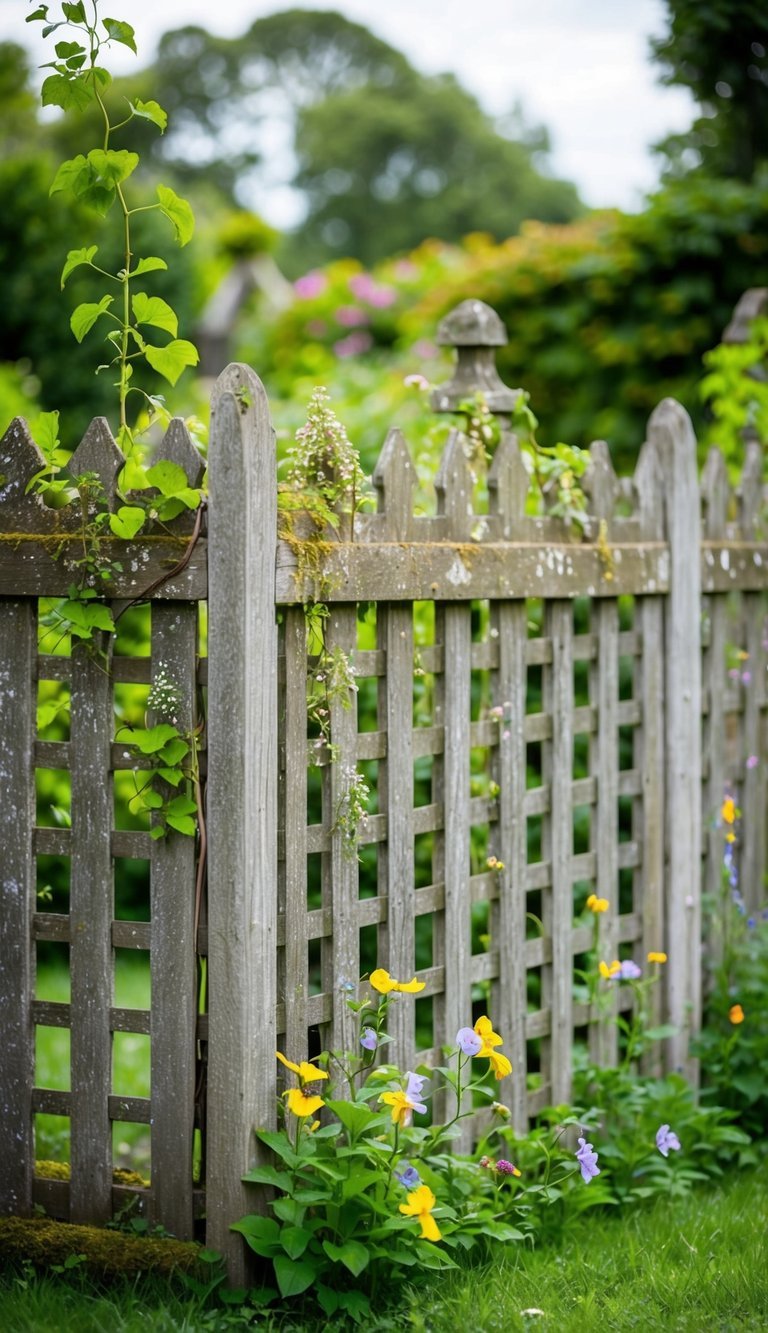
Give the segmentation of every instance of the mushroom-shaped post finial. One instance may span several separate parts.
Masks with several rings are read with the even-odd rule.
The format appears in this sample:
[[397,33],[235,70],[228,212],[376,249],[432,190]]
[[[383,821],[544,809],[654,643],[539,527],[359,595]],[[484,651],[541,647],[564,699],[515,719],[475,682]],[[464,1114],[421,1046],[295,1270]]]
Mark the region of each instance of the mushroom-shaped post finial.
[[435,412],[455,412],[460,405],[479,391],[483,394],[488,407],[494,413],[501,414],[513,412],[521,391],[510,388],[500,380],[495,361],[495,349],[506,344],[507,334],[501,319],[492,308],[480,300],[468,299],[461,303],[443,319],[438,327],[436,340],[439,345],[455,347],[458,354],[453,379],[433,390],[430,403]]

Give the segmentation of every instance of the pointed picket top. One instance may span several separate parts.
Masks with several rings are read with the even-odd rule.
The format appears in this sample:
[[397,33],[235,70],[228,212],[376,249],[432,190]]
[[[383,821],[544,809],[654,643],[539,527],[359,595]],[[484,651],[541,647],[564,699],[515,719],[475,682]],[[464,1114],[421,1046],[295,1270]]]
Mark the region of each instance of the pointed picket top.
[[393,428],[388,432],[373,473],[373,480],[378,499],[378,512],[384,519],[383,525],[387,540],[404,541],[411,537],[413,518],[413,493],[415,485],[415,472],[408,447],[401,429]]
[[703,526],[706,536],[713,539],[725,536],[727,521],[731,498],[731,493],[725,461],[719,448],[713,446],[709,451],[702,476],[701,485],[703,508]]
[[614,469],[608,445],[604,440],[595,440],[590,447],[590,460],[583,482],[583,488],[590,498],[590,512],[598,519],[609,520],[613,517],[616,504],[620,494],[620,485]]
[[442,456],[434,484],[437,497],[438,515],[445,517],[447,529],[446,536],[448,540],[464,541],[469,539],[475,517],[473,503],[474,477],[464,448],[466,437],[454,427],[451,431]]
[[490,512],[499,517],[502,537],[508,540],[514,536],[514,530],[524,520],[530,481],[529,473],[525,466],[517,436],[512,432],[503,431],[496,449],[487,478]]
[[747,444],[746,456],[739,488],[741,538],[748,541],[755,539],[758,520],[762,506],[762,488],[763,454],[761,445],[756,441],[752,441]]
[[162,440],[153,454],[153,462],[168,461],[175,463],[183,469],[191,488],[196,488],[200,486],[205,469],[205,462],[192,440],[184,419],[180,417],[173,417]]
[[117,475],[126,460],[115,442],[105,418],[97,417],[92,420],[77,448],[68,461],[67,470],[74,477],[90,472],[97,474],[101,481],[107,503],[111,507],[115,494]]
[[26,493],[26,488],[32,477],[45,467],[45,460],[31,436],[25,419],[15,417],[0,441],[0,531],[32,530],[41,524],[46,528],[45,518],[53,512],[46,509],[40,496]]
[[633,488],[637,502],[637,509],[644,537],[649,540],[662,538],[664,530],[663,492],[663,478],[659,456],[654,442],[648,438],[644,443],[640,451],[632,480]]

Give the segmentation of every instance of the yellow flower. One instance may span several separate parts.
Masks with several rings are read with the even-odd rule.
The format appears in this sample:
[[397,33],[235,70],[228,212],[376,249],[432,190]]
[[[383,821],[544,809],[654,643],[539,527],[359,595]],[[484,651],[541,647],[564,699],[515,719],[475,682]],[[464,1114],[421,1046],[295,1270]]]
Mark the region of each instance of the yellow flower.
[[721,817],[724,822],[728,824],[734,824],[736,816],[736,808],[734,799],[729,796],[724,799],[721,809]]
[[492,1047],[503,1045],[503,1040],[501,1036],[493,1031],[491,1022],[487,1016],[481,1016],[476,1022],[474,1026],[475,1033],[481,1038],[485,1045]]
[[587,899],[586,904],[587,908],[597,914],[607,911],[610,903],[607,899],[598,897],[593,892]]
[[324,1105],[324,1101],[320,1096],[307,1091],[303,1088],[291,1089],[284,1094],[288,1109],[295,1115],[300,1118],[312,1115]]
[[414,1109],[414,1105],[407,1097],[403,1090],[384,1092],[378,1100],[392,1107],[392,1122],[402,1127],[408,1122],[408,1118]]
[[400,982],[391,977],[386,969],[378,968],[370,976],[370,985],[380,993],[385,995],[393,991],[405,993],[417,993],[424,989],[426,983],[418,981],[415,976],[408,982]]
[[438,1241],[442,1238],[439,1229],[431,1214],[436,1202],[435,1196],[429,1187],[425,1185],[421,1185],[415,1190],[409,1193],[406,1203],[399,1205],[399,1211],[404,1215],[417,1217],[421,1225],[420,1237],[432,1241]]
[[726,842],[731,844],[736,842],[736,834],[730,831],[724,835],[724,839]]
[[650,951],[647,955],[647,961],[650,963],[654,963],[663,964],[667,962],[667,957],[666,953],[659,951]]
[[510,1074],[512,1070],[511,1062],[504,1054],[484,1045],[476,1058],[483,1057],[488,1058],[495,1077],[500,1080]]
[[328,1073],[305,1061],[298,1064],[293,1063],[277,1050],[276,1056],[281,1063],[293,1072],[297,1074],[299,1078],[302,1088],[305,1083],[328,1078]]
[[617,960],[613,960],[610,965],[601,960],[599,964],[599,974],[605,979],[611,979],[621,971],[621,963]]
[[741,1005],[737,1003],[732,1006],[729,1010],[728,1016],[731,1023],[737,1025],[743,1022],[745,1016]]

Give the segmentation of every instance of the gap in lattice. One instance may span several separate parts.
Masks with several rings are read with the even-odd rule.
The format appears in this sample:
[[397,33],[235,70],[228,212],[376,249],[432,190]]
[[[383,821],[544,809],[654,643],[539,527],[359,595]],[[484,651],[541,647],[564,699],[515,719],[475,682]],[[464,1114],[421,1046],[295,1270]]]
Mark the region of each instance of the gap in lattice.
[[35,997],[40,1000],[62,1003],[70,1003],[69,943],[60,941],[38,940],[36,948],[37,963],[35,985]]
[[70,740],[70,714],[71,692],[68,684],[55,680],[39,679],[37,691],[37,716],[39,736],[47,741],[64,742]]
[[574,706],[579,707],[588,705],[590,701],[589,690],[590,662],[586,660],[575,660],[573,664],[573,684]]
[[310,764],[307,773],[307,826],[322,824],[323,768],[315,764]]
[[416,890],[432,885],[433,867],[432,858],[433,854],[434,836],[432,832],[422,833],[414,836],[414,879]]
[[314,996],[322,991],[322,940],[318,938],[310,938],[307,942],[307,967],[309,994]]
[[356,646],[358,650],[368,651],[376,649],[376,636],[378,605],[374,600],[357,604],[356,613]]
[[488,710],[492,703],[489,680],[489,672],[485,669],[472,669],[471,674],[471,680],[470,695],[471,701],[470,722],[476,722],[488,716]]
[[[362,776],[369,789],[366,805],[368,815],[376,815],[379,811],[379,760],[358,761],[357,768],[358,773]],[[364,822],[359,827],[359,834],[364,837],[366,832]]]
[[526,604],[526,612],[527,632],[529,638],[537,638],[541,635],[543,623],[544,611],[544,604],[543,599],[535,598],[528,598]]
[[375,897],[378,891],[378,843],[369,843],[358,847],[358,898],[365,899]]
[[542,783],[542,745],[540,741],[533,741],[526,744],[526,789],[538,789]]
[[369,974],[376,968],[378,959],[377,953],[378,945],[378,927],[374,924],[363,925],[359,930],[360,970],[361,975]]
[[35,1085],[39,1088],[43,1088],[69,1091],[71,1083],[70,1048],[70,1031],[69,1027],[49,1026],[37,1023],[35,1030]]
[[146,770],[119,770],[114,773],[113,786],[114,824],[115,830],[146,831],[150,828],[149,813],[142,808],[142,792],[151,779],[151,774]]
[[356,676],[357,692],[357,729],[359,733],[375,732],[378,728],[377,702],[378,686],[378,678],[373,676]]
[[414,809],[432,803],[433,756],[427,755],[418,757],[414,762]]
[[38,621],[37,628],[39,653],[68,658],[71,654],[71,636],[64,634],[56,625],[48,626],[43,623],[45,618],[57,605],[59,598],[39,598],[38,603]]
[[151,1131],[147,1124],[130,1121],[114,1121],[112,1128],[112,1154],[113,1166],[117,1169],[136,1172],[146,1179],[150,1177],[151,1163]]
[[151,1037],[147,1034],[125,1031],[113,1032],[112,1057],[112,1093],[124,1097],[149,1096],[151,1089]]
[[479,901],[471,904],[471,952],[473,956],[488,952],[490,944],[489,909],[489,901]]
[[573,855],[578,855],[586,852],[590,849],[591,837],[592,805],[574,805],[572,815],[573,839]]
[[489,798],[491,793],[491,783],[492,779],[491,766],[492,750],[487,747],[473,746],[470,752],[470,796]]
[[322,853],[315,852],[307,854],[307,910],[313,910],[320,907],[322,896]]
[[34,1116],[33,1132],[34,1136],[34,1153],[36,1162],[52,1161],[59,1162],[69,1162],[70,1154],[70,1116],[39,1113]]
[[59,914],[67,914],[69,909],[69,898],[71,863],[69,857],[48,855],[37,855],[36,860],[36,910],[40,912]]
[[[586,910],[586,902],[588,897],[592,894],[596,894],[596,885],[591,881],[579,880],[574,882],[573,887],[574,915],[578,916]],[[590,921],[593,915],[590,912]]]
[[420,971],[430,968],[434,965],[434,913],[423,913],[415,917],[415,958],[414,962],[415,970]]
[[620,868],[618,874],[619,910],[620,914],[628,914],[632,912],[634,907],[634,898],[633,889],[634,877],[632,868]]
[[621,726],[618,728],[619,738],[619,769],[622,771],[627,770],[632,768],[634,764],[634,744],[635,726]]
[[588,776],[590,767],[590,735],[586,733],[575,733],[573,740],[573,755],[572,776],[575,781]]
[[542,859],[542,816],[536,815],[527,817],[527,858],[528,864],[539,864]]
[[149,1010],[151,1006],[150,950],[119,947],[114,949],[114,967],[113,990],[115,1006],[124,1008]]
[[540,714],[542,710],[542,665],[534,663],[528,666],[527,678],[526,709],[526,714]]
[[415,999],[415,1023],[416,1047],[418,1051],[431,1049],[434,1045],[434,1012],[433,997],[419,997]]
[[114,915],[116,920],[150,921],[150,863],[148,859],[119,857],[114,859]]
[[113,650],[115,655],[133,657],[149,657],[151,653],[151,614],[149,604],[129,608],[116,620],[116,631]]
[[39,827],[56,828],[69,828],[71,820],[71,778],[69,770],[61,768],[37,768],[35,772],[37,823]]
[[119,742],[130,743],[132,729],[143,729],[147,724],[148,697],[150,692],[150,685],[118,682],[114,684],[114,707],[116,722],[116,736]]

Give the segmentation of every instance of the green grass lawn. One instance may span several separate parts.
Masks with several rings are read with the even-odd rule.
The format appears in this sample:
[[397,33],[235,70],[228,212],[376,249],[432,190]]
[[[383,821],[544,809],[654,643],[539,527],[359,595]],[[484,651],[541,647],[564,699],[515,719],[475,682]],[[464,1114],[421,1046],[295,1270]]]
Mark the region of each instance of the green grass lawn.
[[[733,1177],[681,1200],[659,1199],[649,1206],[575,1217],[556,1242],[545,1242],[533,1252],[519,1245],[500,1248],[491,1264],[441,1276],[438,1282],[418,1290],[404,1288],[398,1305],[365,1324],[365,1331],[399,1329],[422,1333],[516,1333],[536,1329],[556,1333],[602,1333],[627,1330],[658,1330],[664,1333],[730,1333],[734,1330],[765,1330],[768,1326],[768,1269],[765,1238],[768,1221],[768,1163],[758,1170]],[[18,1333],[133,1333],[142,1331],[195,1333],[231,1327],[239,1313],[205,1309],[181,1287],[152,1281],[97,1289],[74,1271],[69,1280],[7,1271],[0,1279],[0,1327]],[[318,1333],[328,1328],[330,1322],[283,1315],[254,1320],[260,1329]]]

